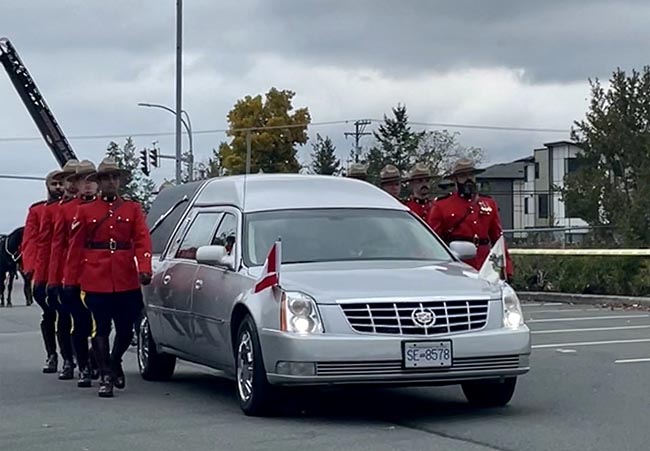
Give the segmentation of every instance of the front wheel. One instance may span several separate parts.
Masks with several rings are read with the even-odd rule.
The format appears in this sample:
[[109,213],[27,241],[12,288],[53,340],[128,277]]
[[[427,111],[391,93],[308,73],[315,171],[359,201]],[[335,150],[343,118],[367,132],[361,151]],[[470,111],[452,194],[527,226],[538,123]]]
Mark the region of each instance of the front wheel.
[[235,350],[236,378],[236,386],[240,407],[247,416],[262,416],[267,414],[271,411],[273,387],[269,384],[264,366],[259,338],[253,319],[248,314],[239,325]]
[[170,379],[173,375],[176,363],[176,357],[165,353],[158,353],[152,336],[147,316],[143,314],[137,336],[138,337],[137,344],[138,364],[140,373],[143,379],[150,381],[160,381]]
[[502,407],[508,404],[512,398],[515,389],[517,378],[513,377],[496,380],[484,380],[467,382],[462,384],[462,389],[467,399],[470,404],[479,407]]

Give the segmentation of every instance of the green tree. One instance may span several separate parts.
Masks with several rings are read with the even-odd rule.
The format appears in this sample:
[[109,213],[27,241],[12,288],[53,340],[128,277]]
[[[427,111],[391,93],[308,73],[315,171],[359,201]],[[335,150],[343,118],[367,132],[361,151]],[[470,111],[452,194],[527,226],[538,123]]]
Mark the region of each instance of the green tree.
[[[221,143],[219,150],[221,164],[226,174],[243,174],[246,168],[246,133],[237,129],[269,127],[273,128],[250,131],[251,137],[251,172],[256,173],[261,169],[264,173],[297,172],[302,168],[297,158],[297,146],[306,144],[308,139],[307,126],[311,120],[307,107],[294,110],[292,102],[295,92],[272,88],[264,95],[248,96],[238,101],[228,115],[229,130],[226,134],[233,139],[228,143]],[[286,128],[280,128],[280,126],[291,126]]]
[[140,167],[139,156],[132,138],[128,137],[125,143],[121,148],[116,142],[111,141],[107,148],[106,155],[115,160],[120,168],[128,171],[129,175],[126,182],[121,189],[121,194],[129,196],[132,199],[141,203],[146,212],[148,211],[153,200],[153,194],[155,190],[155,185],[153,181],[143,173]]
[[383,155],[383,164],[393,164],[399,169],[404,172],[408,171],[413,164],[419,146],[426,134],[425,132],[416,132],[409,126],[407,110],[405,105],[398,104],[392,111],[393,117],[384,116],[384,121],[373,134],[376,141],[374,146],[375,150],[374,155]]
[[629,75],[619,68],[613,74],[606,89],[598,80],[590,80],[591,96],[589,107],[584,119],[576,122],[572,132],[572,139],[582,147],[577,163],[578,169],[567,176],[562,198],[574,213],[592,225],[611,225],[607,237],[623,245],[636,246],[650,246],[650,216],[648,212],[648,199],[650,195],[650,67],[646,66],[641,73],[635,70]]
[[428,166],[435,177],[442,178],[460,157],[470,157],[479,165],[483,159],[483,151],[478,148],[462,146],[459,142],[459,133],[451,133],[446,130],[434,130],[414,131],[409,124],[407,110],[405,105],[398,104],[392,111],[392,117],[384,116],[384,121],[373,134],[376,141],[363,155],[363,160],[368,166],[369,181],[376,184],[379,182],[379,175],[382,168],[387,164],[393,164],[405,175],[417,163],[423,163]]
[[312,145],[313,148],[311,168],[315,174],[328,175],[338,175],[341,170],[341,165],[340,161],[336,156],[336,148],[329,137],[327,136],[323,139],[320,134],[316,134],[316,141]]

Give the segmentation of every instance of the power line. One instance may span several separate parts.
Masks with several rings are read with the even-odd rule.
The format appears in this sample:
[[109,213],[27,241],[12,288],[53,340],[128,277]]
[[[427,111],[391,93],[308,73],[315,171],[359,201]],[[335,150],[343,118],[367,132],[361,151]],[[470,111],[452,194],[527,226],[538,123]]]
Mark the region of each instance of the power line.
[[[567,134],[571,131],[567,129],[524,127],[484,125],[476,124],[435,123],[423,122],[409,122],[410,125],[429,127],[456,128],[461,129],[473,129],[491,131],[525,132],[544,133],[563,133]],[[352,119],[350,120],[343,120],[283,125],[234,129],[209,129],[193,131],[193,134],[213,134],[280,129],[284,129],[348,124],[360,121]],[[89,140],[140,137],[174,136],[175,132],[142,132],[138,133],[121,133],[107,134],[70,136],[68,139],[73,140]],[[21,142],[40,141],[43,137],[5,137],[0,139],[0,142]],[[367,123],[382,123],[384,120],[372,119]]]
[[[272,126],[260,127],[254,127],[234,129],[210,129],[193,131],[193,135],[200,134],[217,134],[221,133],[254,131],[295,128],[301,128],[313,126],[322,126],[348,124],[355,120],[339,120],[337,121],[329,121],[309,123],[293,124]],[[121,133],[111,134],[71,136],[67,139],[74,140],[85,140],[140,137],[174,136],[175,132],[148,132],[144,133]],[[40,141],[43,137],[11,137],[7,138],[0,138],[0,142],[17,142]]]
[[570,133],[570,130],[566,129],[548,128],[523,127],[507,126],[482,125],[474,124],[464,124],[442,123],[411,122],[410,122],[409,125],[413,125],[431,127],[444,127],[449,128],[472,129],[476,129],[494,131],[530,132],[559,133]]
[[0,174],[0,179],[20,180],[39,181],[43,181],[47,180],[44,177],[30,176],[12,175]]

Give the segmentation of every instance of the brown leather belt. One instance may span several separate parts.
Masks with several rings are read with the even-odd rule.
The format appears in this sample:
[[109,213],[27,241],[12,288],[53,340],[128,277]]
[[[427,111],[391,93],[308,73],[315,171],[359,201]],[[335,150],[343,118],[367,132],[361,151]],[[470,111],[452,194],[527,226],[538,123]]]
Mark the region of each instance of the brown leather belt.
[[132,248],[131,242],[123,242],[112,240],[107,241],[103,241],[99,242],[95,241],[86,243],[86,248],[96,250],[128,250]]

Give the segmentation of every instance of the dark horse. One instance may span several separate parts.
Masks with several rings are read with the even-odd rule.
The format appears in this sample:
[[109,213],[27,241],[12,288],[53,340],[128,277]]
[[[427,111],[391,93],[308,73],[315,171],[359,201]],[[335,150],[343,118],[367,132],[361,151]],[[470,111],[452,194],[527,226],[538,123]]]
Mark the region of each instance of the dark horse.
[[[4,307],[5,299],[5,282],[8,278],[7,307],[12,306],[11,299],[14,281],[17,277],[21,264],[21,252],[20,248],[23,235],[24,227],[20,227],[9,234],[5,236],[0,236],[0,307]],[[24,288],[27,305],[31,304],[32,299],[30,283],[21,271],[21,274],[25,282]]]

